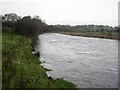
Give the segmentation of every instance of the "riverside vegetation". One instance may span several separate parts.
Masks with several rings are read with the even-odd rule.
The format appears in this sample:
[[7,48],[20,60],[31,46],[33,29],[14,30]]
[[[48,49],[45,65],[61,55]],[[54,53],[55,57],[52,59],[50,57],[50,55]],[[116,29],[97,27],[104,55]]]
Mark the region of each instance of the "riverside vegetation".
[[5,32],[4,30],[3,34],[2,45],[3,43],[2,52],[2,61],[3,67],[2,65],[3,75],[3,80],[2,78],[3,86],[1,87],[6,88],[61,88],[63,90],[64,88],[68,88],[73,90],[76,86],[70,82],[64,81],[66,80],[59,79],[53,80],[52,78],[48,78],[46,74],[46,69],[45,69],[40,65],[41,63],[38,58],[37,56],[33,55],[32,54],[31,39],[25,37],[20,35],[13,32]]
[[107,25],[106,26],[102,25],[78,25],[74,26],[66,25],[56,25],[52,26],[54,25],[50,25],[48,26],[50,30],[48,31],[53,32],[57,32],[58,33],[70,35],[77,36],[92,37],[100,38],[113,39],[120,40],[120,34],[119,36],[120,32],[120,26],[116,27],[112,27]]
[[[54,32],[66,34],[82,36],[89,36],[100,37],[96,35],[100,35],[100,36],[104,34],[103,38],[106,38],[119,39],[118,37],[119,33],[118,31],[119,27],[115,27],[115,28],[107,26],[98,26],[92,25],[80,26],[60,25],[48,25],[39,18],[39,16],[33,16],[35,17],[27,16],[26,16],[22,18],[14,13],[11,13],[0,16],[2,17],[2,32],[3,30],[2,39],[2,72],[3,70],[2,77],[2,82],[3,88],[59,88],[64,89],[62,88],[76,89],[76,85],[73,84],[73,83],[60,79],[53,80],[52,78],[48,78],[46,74],[46,70],[48,70],[44,68],[40,65],[41,63],[36,55],[32,55],[32,51],[34,48],[36,44],[37,39],[37,35],[44,33]],[[115,34],[112,36],[111,32]],[[102,32],[102,34],[101,34],[97,32]],[[110,32],[108,33],[105,32]]]
[[32,18],[29,16],[24,17],[21,19],[20,17],[13,13],[9,13],[11,14],[6,14],[3,16],[2,17],[2,52],[2,72],[3,70],[2,77],[2,86],[3,90],[5,88],[55,88],[61,90],[68,88],[74,90],[72,89],[76,89],[76,85],[73,84],[73,83],[66,81],[62,79],[58,79],[54,80],[50,77],[47,77],[46,71],[48,70],[46,69],[40,65],[41,63],[41,62],[37,56],[31,54],[34,48],[36,43],[35,41],[38,34],[44,33],[45,32],[41,30],[45,30],[46,26],[47,25],[43,22],[37,17]]

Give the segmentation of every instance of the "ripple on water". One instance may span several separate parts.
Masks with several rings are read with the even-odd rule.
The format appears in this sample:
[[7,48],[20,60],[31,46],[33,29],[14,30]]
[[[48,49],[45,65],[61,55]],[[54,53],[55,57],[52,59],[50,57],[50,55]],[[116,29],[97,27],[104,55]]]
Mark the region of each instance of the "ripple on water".
[[68,80],[76,84],[78,86],[76,87],[85,88],[117,88],[118,84],[118,41],[116,40],[103,39],[99,38],[93,38],[83,37],[64,35],[55,33],[51,34],[44,34],[39,36],[39,41],[40,39],[41,43],[38,49],[40,51],[42,60],[43,60],[46,62],[42,64],[45,68],[52,69],[52,71],[47,72],[49,76],[51,76],[54,78],[63,78],[66,80]]

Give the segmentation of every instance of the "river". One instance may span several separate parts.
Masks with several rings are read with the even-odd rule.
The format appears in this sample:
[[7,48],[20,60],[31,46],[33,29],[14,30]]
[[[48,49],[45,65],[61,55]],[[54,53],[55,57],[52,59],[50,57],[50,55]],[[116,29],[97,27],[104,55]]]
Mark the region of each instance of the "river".
[[84,37],[76,36],[65,35],[56,33],[44,33],[46,34],[39,35],[39,39],[37,49],[40,53],[41,57],[40,58],[44,63],[41,64],[46,68],[51,69],[53,70],[48,72],[46,73],[54,78],[62,78],[76,84],[78,88],[117,88],[118,86],[118,41],[116,40],[105,39],[97,38]]

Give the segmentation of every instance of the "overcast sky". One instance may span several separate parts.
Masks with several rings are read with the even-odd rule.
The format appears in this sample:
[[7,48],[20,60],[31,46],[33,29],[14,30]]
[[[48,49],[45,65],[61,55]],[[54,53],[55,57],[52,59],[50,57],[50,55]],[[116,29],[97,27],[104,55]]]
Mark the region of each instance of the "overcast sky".
[[18,0],[20,1],[14,0],[1,0],[0,3],[1,4],[0,7],[2,10],[0,13],[4,14],[7,13],[13,12],[21,16],[29,15],[34,16],[32,15],[37,15],[41,17],[41,19],[46,21],[47,24],[67,24],[74,25],[91,24],[98,24],[104,25],[117,26],[118,24],[118,1],[120,0]]

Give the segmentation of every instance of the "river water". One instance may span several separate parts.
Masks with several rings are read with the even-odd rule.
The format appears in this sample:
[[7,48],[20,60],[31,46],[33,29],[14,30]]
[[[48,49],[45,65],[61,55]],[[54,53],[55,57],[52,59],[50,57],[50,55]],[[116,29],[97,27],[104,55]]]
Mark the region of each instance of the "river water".
[[46,73],[54,78],[62,78],[71,82],[77,85],[77,87],[82,88],[117,88],[118,86],[118,41],[116,40],[105,39],[97,38],[84,37],[76,36],[72,36],[55,33],[46,33],[39,36],[39,43],[37,47],[37,49],[40,53],[41,55],[40,59],[45,63],[41,64],[46,68],[51,69],[53,70]]

